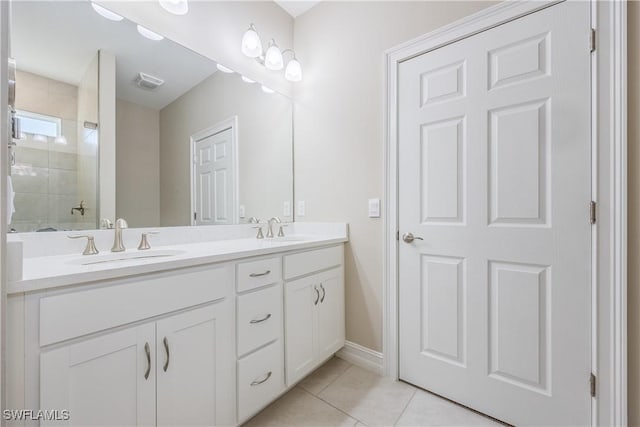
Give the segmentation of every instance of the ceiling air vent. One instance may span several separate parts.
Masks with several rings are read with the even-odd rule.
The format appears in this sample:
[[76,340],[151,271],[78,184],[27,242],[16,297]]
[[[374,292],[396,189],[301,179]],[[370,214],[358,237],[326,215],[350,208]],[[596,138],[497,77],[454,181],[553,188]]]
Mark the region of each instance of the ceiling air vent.
[[165,82],[164,80],[142,72],[141,72],[135,77],[134,83],[139,87],[146,90],[155,90],[164,84]]

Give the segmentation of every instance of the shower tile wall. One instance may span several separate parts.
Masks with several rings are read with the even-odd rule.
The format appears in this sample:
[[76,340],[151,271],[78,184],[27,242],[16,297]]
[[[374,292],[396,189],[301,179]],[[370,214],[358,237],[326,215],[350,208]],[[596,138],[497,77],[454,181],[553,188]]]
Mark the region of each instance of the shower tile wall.
[[95,200],[90,201],[86,200],[84,205],[88,210],[83,217],[78,211],[71,212],[71,208],[79,206],[82,196],[78,192],[78,166],[77,143],[78,87],[26,72],[18,72],[16,109],[61,118],[62,134],[66,139],[66,145],[55,143],[53,138],[35,138],[31,135],[25,135],[25,139],[19,141],[15,151],[16,164],[12,168],[12,177],[15,194],[15,212],[10,226],[17,231],[34,231],[51,227],[61,230],[95,228],[95,215],[86,215],[94,208]]

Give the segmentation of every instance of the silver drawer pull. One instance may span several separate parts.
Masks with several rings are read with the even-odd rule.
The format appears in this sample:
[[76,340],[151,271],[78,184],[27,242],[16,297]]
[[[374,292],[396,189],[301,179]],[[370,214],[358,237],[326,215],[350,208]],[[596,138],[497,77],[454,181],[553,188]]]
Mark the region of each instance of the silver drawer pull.
[[253,273],[249,274],[249,277],[258,277],[267,275],[271,273],[271,272],[272,271],[268,270],[262,273]]
[[269,371],[266,375],[264,379],[260,380],[255,380],[249,384],[252,386],[256,386],[262,384],[268,380],[272,375],[272,371]]
[[255,324],[263,322],[269,319],[272,315],[269,313],[264,317],[260,319],[254,319],[250,321],[251,324]]
[[163,338],[163,342],[165,349],[166,355],[166,359],[165,363],[163,367],[164,372],[167,372],[168,366],[169,368],[170,358],[170,354],[169,345],[167,337],[165,337]]

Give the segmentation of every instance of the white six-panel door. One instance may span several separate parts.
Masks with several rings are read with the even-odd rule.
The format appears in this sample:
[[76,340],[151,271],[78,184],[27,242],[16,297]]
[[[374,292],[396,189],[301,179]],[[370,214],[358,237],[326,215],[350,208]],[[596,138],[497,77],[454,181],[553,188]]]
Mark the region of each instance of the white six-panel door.
[[195,216],[194,225],[235,224],[234,211],[234,195],[236,190],[235,151],[232,127],[220,132],[208,134],[194,140],[194,178]]
[[591,413],[589,378],[591,370],[590,225],[588,213],[590,198],[590,99],[589,2],[564,2],[406,61],[399,66],[399,234],[410,232],[423,239],[399,243],[399,342],[400,378],[507,422],[518,425],[589,425]]

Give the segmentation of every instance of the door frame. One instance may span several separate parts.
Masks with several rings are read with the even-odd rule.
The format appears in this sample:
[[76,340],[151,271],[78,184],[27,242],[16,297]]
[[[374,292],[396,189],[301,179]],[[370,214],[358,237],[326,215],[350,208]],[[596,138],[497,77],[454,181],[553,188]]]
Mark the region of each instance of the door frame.
[[239,173],[238,144],[238,116],[235,115],[212,126],[199,131],[190,136],[190,155],[189,159],[190,165],[190,225],[195,225],[194,212],[196,212],[196,189],[194,159],[195,161],[195,146],[196,142],[206,137],[231,129],[232,150],[234,174],[234,180],[235,182],[233,194],[232,212],[231,214],[234,219],[233,224],[239,224],[238,214],[239,194]]
[[[597,379],[596,396],[592,401],[592,425],[627,425],[627,153],[627,6],[625,1],[600,2],[591,0],[591,25],[596,31],[596,48],[591,58],[592,76],[592,199],[597,202],[597,221],[592,230],[592,369]],[[398,84],[398,67],[401,62],[502,24],[561,2],[557,0],[523,0],[519,1],[505,1],[390,49],[384,53],[385,68],[384,154],[385,190],[383,289],[383,362],[385,375],[397,380],[399,376],[398,309],[398,167]],[[589,34],[585,34],[585,49],[589,46]],[[589,380],[585,378],[585,393],[589,392]],[[585,221],[589,221],[587,205],[585,206]]]

